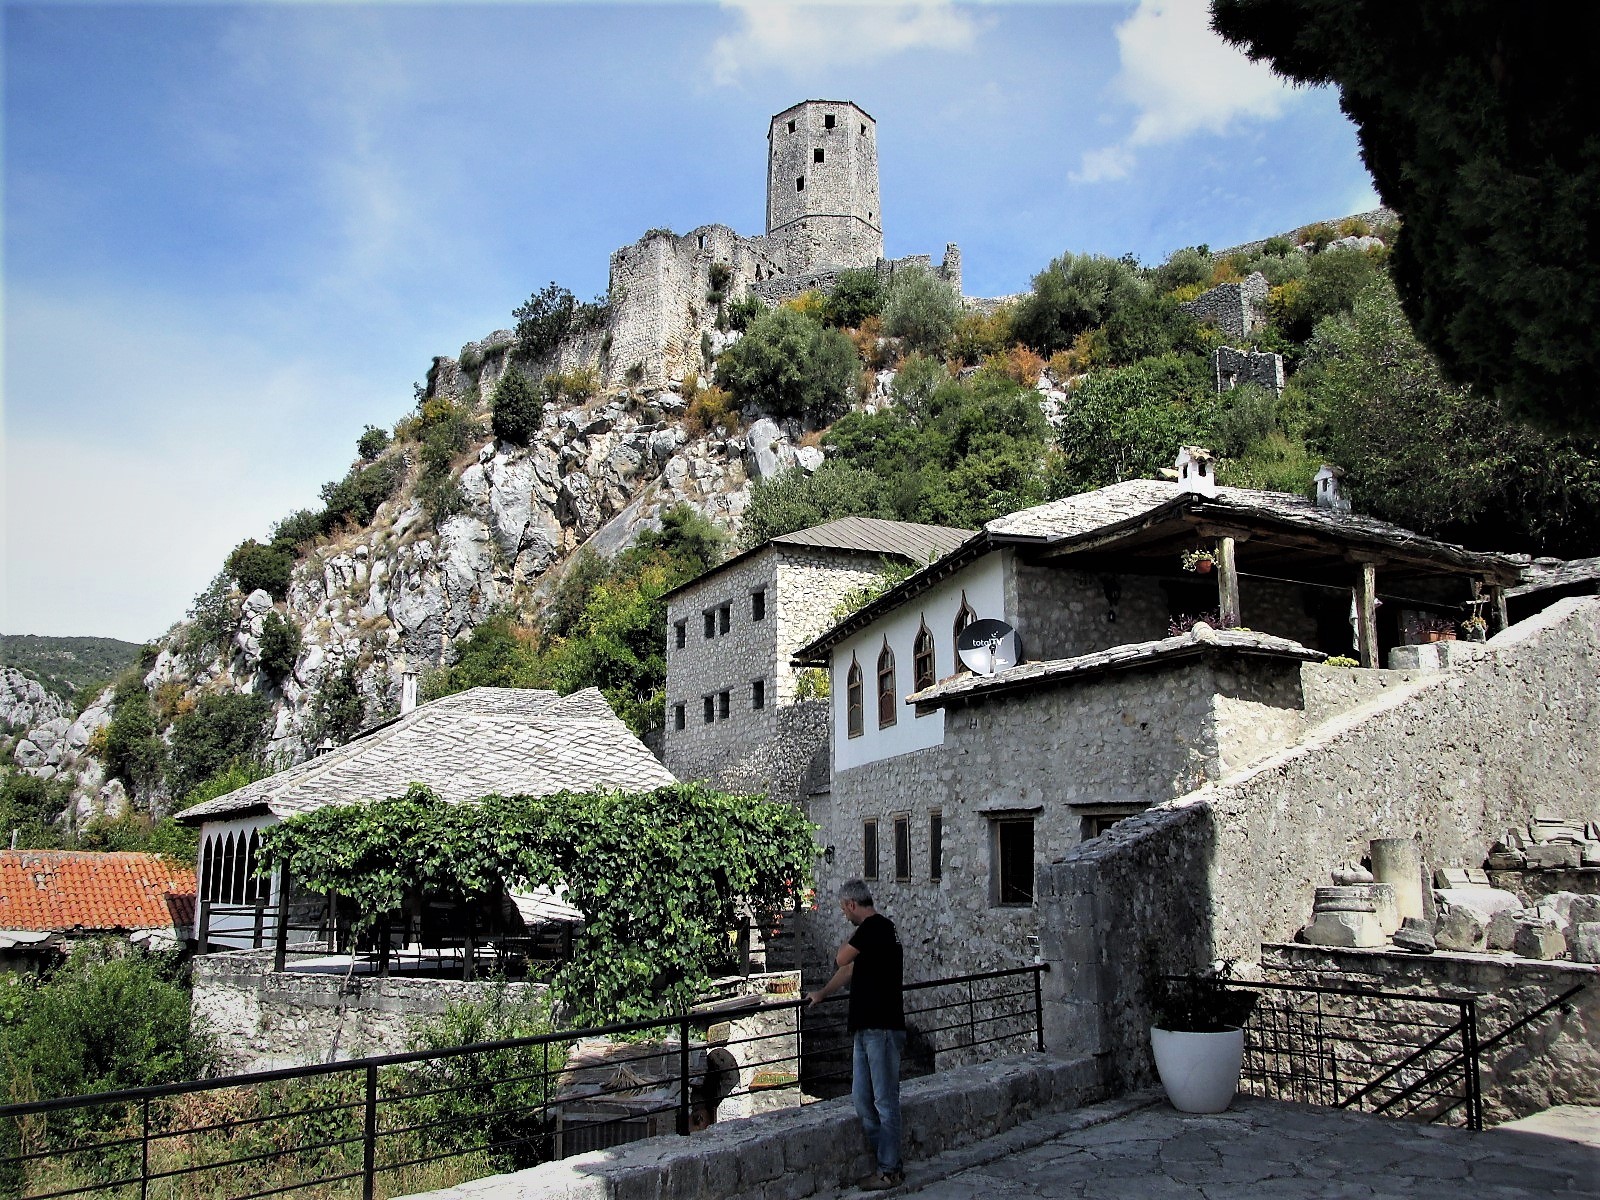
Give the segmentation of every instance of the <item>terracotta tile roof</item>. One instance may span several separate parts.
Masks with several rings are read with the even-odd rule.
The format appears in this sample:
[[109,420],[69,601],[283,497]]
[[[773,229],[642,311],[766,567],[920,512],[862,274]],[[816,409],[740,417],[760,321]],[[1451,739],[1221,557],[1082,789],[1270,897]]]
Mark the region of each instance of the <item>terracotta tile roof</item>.
[[196,881],[195,869],[152,854],[66,851],[0,850],[0,929],[44,931],[106,931],[168,928],[192,926]]

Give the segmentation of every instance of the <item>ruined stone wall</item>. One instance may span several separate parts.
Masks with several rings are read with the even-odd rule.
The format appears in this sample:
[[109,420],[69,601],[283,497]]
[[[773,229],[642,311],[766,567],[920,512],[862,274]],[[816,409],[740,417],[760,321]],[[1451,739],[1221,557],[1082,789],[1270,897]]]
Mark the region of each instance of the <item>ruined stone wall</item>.
[[541,994],[546,985],[538,983],[469,982],[393,976],[387,979],[356,975],[347,982],[343,969],[324,973],[273,972],[271,951],[205,954],[194,959],[191,1010],[215,1035],[231,1071],[265,1070],[404,1051],[417,1028],[455,1001],[484,999],[503,986],[512,997]]
[[1214,325],[1226,336],[1234,340],[1244,340],[1266,325],[1266,308],[1269,286],[1264,276],[1257,271],[1241,282],[1219,284],[1190,301],[1180,304],[1180,308],[1202,322]]
[[[1585,989],[1579,996],[1481,1053],[1480,1076],[1486,1126],[1521,1117],[1560,1104],[1600,1105],[1600,966],[1561,962],[1542,962],[1486,955],[1437,952],[1425,957],[1392,950],[1342,949],[1290,944],[1263,947],[1263,976],[1277,982],[1476,998],[1478,1041],[1487,1042],[1509,1026],[1577,985]],[[1364,1003],[1358,1010],[1375,1016],[1379,1001]],[[1439,1010],[1433,1007],[1427,1015],[1438,1020]]]
[[[899,927],[908,952],[908,976],[923,977],[1017,966],[1031,959],[1030,939],[1040,928],[1035,908],[1000,905],[995,889],[995,821],[1032,819],[1035,863],[1051,862],[1079,846],[1088,816],[1126,813],[1185,793],[1221,775],[1223,764],[1291,740],[1299,734],[1298,663],[1280,660],[1204,660],[1114,675],[1043,691],[1018,692],[947,713],[944,745],[835,772],[819,841],[835,848],[834,862],[819,866],[818,895],[830,898],[841,881],[863,873],[863,821],[877,819],[880,863],[874,894]],[[895,879],[893,820],[898,812],[909,816],[910,876]],[[942,879],[930,879],[931,813],[937,809],[943,820]],[[818,946],[845,932],[836,913],[824,906],[817,919],[828,927],[813,935]]]
[[[754,283],[749,291],[770,307],[810,289],[827,293],[837,286],[841,271],[850,268],[831,266],[792,274],[769,276]],[[865,264],[873,268],[885,289],[891,285],[897,273],[914,268],[931,274],[949,285],[960,296],[962,283],[960,250],[956,244],[948,243],[942,262],[935,268],[930,255],[913,255],[891,260],[878,260],[876,264]]]
[[791,274],[823,266],[870,266],[883,257],[882,215],[880,210],[875,122],[859,108],[847,102],[805,102],[773,117],[769,130],[767,236],[784,244],[786,270]]
[[1041,921],[1046,958],[1062,968],[1049,977],[1058,1048],[1098,1038],[1101,1051],[1137,1073],[1147,1068],[1145,983],[1152,970],[1186,969],[1225,956],[1253,962],[1263,941],[1287,941],[1309,918],[1314,889],[1341,863],[1360,858],[1373,837],[1417,836],[1429,866],[1479,865],[1490,843],[1508,827],[1525,823],[1537,805],[1567,820],[1594,819],[1600,757],[1600,599],[1574,597],[1494,637],[1483,656],[1452,670],[1398,684],[1310,730],[1301,743],[1124,824],[1040,871]]
[[1221,394],[1243,384],[1252,383],[1271,390],[1274,394],[1281,393],[1285,385],[1285,374],[1282,355],[1274,353],[1260,353],[1223,346],[1213,351],[1213,364],[1217,393]]

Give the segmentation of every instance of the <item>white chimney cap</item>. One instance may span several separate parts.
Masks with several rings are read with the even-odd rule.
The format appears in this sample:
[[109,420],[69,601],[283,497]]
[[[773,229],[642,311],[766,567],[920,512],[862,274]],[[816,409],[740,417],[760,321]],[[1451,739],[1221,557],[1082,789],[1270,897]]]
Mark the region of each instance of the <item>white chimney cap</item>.
[[1345,470],[1333,464],[1323,463],[1315,477],[1315,500],[1317,507],[1346,512],[1351,511],[1351,502],[1344,485]]
[[1217,496],[1217,483],[1215,473],[1215,459],[1209,449],[1193,446],[1184,446],[1179,448],[1175,464],[1179,489],[1203,496]]

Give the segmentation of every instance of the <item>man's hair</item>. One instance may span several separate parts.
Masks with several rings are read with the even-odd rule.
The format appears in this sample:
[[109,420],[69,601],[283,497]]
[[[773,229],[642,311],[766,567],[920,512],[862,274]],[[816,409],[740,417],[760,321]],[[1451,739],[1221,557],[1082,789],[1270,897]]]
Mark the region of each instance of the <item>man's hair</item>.
[[842,884],[839,889],[838,896],[841,901],[851,901],[863,907],[874,907],[873,897],[866,883],[860,879],[851,879]]

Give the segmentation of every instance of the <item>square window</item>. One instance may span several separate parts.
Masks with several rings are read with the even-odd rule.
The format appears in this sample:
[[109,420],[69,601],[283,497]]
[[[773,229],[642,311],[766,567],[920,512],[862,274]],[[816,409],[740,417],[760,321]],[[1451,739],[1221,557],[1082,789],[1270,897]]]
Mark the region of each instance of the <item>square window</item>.
[[900,881],[909,881],[911,873],[909,835],[910,818],[909,814],[898,814],[893,817],[893,845],[895,869],[895,880]]
[[680,620],[675,623],[674,628],[676,648],[681,649],[685,648],[687,635],[686,630],[687,620]]
[[814,149],[814,163],[824,163],[824,151],[821,147]]
[[703,720],[705,724],[711,724],[715,719],[715,700],[713,696],[708,695],[703,698],[704,712]]
[[764,620],[766,615],[766,589],[759,589],[751,592],[751,622],[759,622]]
[[730,716],[731,706],[731,691],[725,690],[718,694],[717,700],[718,716],[718,720],[726,720]]
[[797,192],[803,191],[805,186],[805,181],[804,177],[798,177],[796,181],[796,188]]
[[753,710],[763,710],[765,705],[765,685],[764,680],[756,680],[751,682],[751,706]]
[[719,625],[719,632],[724,635],[730,633],[731,623],[731,603],[722,605],[718,611]]
[[686,705],[682,703],[674,705],[674,726],[675,730],[681,731],[686,728]]
[[790,120],[787,124],[787,128],[788,132],[793,133],[796,131],[796,121]]
[[878,823],[874,818],[863,821],[862,852],[862,877],[866,880],[877,880],[879,866],[878,857]]
[[710,639],[715,637],[716,629],[715,620],[716,622],[715,610],[708,610],[703,613],[704,623],[704,638]]
[[836,122],[836,116],[833,114],[825,114],[824,119],[824,124],[826,129],[834,129]]
[[867,126],[863,123],[860,127],[860,132],[863,137],[867,134]]
[[992,851],[992,903],[1001,906],[1030,906],[1033,902],[1034,878],[1034,823],[1032,817],[998,820],[994,821]]
[[942,877],[942,840],[943,830],[942,811],[935,810],[930,813],[929,830],[930,843],[929,847],[930,881],[939,881]]

